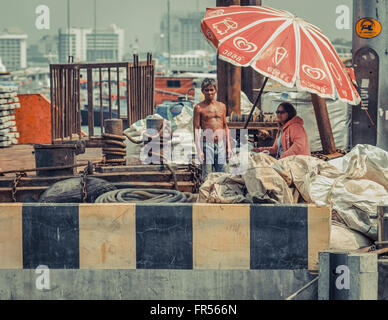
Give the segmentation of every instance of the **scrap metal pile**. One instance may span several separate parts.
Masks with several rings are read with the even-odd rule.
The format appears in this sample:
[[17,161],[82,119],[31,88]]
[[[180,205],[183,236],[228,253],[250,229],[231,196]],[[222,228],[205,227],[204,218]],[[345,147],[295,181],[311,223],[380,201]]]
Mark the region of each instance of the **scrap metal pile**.
[[55,174],[54,171],[64,171],[60,167],[45,168],[46,173],[53,172],[51,175],[34,175],[30,173],[36,170],[21,170],[5,172],[4,176],[0,176],[0,202],[93,202],[101,194],[112,190],[129,188],[134,189],[149,189],[176,190],[183,193],[196,193],[200,185],[200,171],[198,167],[193,165],[152,165],[112,166],[101,163],[90,163],[88,164],[78,164],[69,167],[82,166],[86,168],[79,173],[75,174]]

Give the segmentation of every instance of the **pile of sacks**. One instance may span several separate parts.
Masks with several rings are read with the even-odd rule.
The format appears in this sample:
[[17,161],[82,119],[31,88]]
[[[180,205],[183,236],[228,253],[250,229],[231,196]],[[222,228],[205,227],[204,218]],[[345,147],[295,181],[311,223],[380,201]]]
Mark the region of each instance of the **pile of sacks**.
[[[169,111],[164,117],[157,113],[148,116],[144,119],[139,120],[131,125],[125,132],[130,135],[133,139],[138,140],[143,139],[143,135],[146,131],[146,123],[147,119],[164,119],[164,134],[168,139],[167,147],[170,151],[170,157],[167,157],[170,163],[181,164],[191,163],[191,160],[196,153],[193,134],[193,107],[188,104],[182,104],[178,113],[173,115]],[[144,163],[146,152],[144,152],[144,144],[134,144],[127,139],[125,142],[126,146],[126,163],[129,165],[135,165]]]
[[[306,156],[292,156],[277,160],[264,153],[247,153],[245,157],[239,156],[241,168],[241,161],[245,163],[246,169],[237,174],[237,164],[229,165],[229,173],[211,173],[199,190],[199,202],[234,203],[264,203],[283,204],[306,203],[322,206],[327,205],[332,209],[333,217],[337,222],[335,232],[339,232],[338,225],[354,230],[372,240],[377,240],[376,214],[378,205],[388,204],[388,152],[370,145],[357,145],[347,154],[343,157],[326,162],[317,158]],[[358,240],[353,240],[361,244],[360,239],[358,234]],[[370,243],[365,238],[365,244]]]

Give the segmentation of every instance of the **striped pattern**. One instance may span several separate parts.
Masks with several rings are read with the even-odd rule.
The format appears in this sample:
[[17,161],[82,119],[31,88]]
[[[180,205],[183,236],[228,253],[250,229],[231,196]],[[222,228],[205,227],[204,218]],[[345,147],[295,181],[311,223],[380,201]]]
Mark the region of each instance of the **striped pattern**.
[[199,270],[300,269],[318,270],[318,252],[328,249],[330,236],[330,208],[305,205],[260,205],[238,204],[234,205],[216,204],[161,204],[155,205],[129,204],[27,204],[0,204],[0,269],[33,269],[40,265],[45,265],[53,269],[194,269]]

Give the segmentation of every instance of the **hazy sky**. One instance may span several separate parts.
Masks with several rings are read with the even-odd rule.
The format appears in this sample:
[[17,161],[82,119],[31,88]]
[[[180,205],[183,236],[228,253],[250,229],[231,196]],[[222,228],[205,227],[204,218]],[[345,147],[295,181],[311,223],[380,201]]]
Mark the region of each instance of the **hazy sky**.
[[[97,0],[97,28],[108,27],[112,22],[125,30],[126,52],[131,41],[132,43],[137,36],[141,50],[152,50],[154,34],[159,32],[160,16],[167,11],[167,0]],[[57,34],[58,28],[67,26],[67,0],[0,0],[0,29],[7,27],[20,27],[28,36],[28,45],[36,42],[43,36],[47,34]],[[352,15],[352,0],[262,0],[263,4],[271,7],[287,10],[305,19],[319,27],[330,39],[341,38],[351,40],[351,30],[337,30],[335,23],[337,17],[336,10],[337,5],[347,5]],[[71,7],[70,14],[72,27],[92,27],[94,15],[94,0],[70,0]],[[195,11],[198,7],[202,11],[207,7],[215,6],[217,0],[171,0],[171,13]],[[39,5],[47,5],[50,10],[50,30],[38,30],[35,26],[36,15],[35,8]]]

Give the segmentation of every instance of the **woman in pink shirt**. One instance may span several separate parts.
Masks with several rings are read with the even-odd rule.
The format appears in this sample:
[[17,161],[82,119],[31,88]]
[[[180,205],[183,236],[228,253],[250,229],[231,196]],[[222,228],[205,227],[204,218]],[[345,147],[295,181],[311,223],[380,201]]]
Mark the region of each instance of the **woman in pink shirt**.
[[296,111],[293,105],[287,102],[283,102],[278,107],[276,112],[279,125],[279,129],[272,147],[261,147],[252,149],[253,152],[261,152],[265,150],[268,150],[270,154],[278,159],[294,155],[311,155],[307,134],[303,126],[304,123],[302,119],[296,115]]

